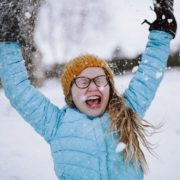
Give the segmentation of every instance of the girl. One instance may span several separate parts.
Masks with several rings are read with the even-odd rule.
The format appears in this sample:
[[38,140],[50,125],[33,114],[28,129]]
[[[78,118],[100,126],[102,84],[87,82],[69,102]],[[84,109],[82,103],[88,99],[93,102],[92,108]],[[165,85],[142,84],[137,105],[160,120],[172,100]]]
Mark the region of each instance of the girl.
[[[141,180],[146,169],[146,162],[143,151],[140,146],[140,140],[144,146],[150,150],[150,146],[145,137],[146,127],[153,127],[142,119],[152,100],[162,78],[157,78],[155,73],[159,72],[163,74],[167,63],[170,42],[175,35],[176,29],[176,21],[166,1],[160,1],[160,6],[155,6],[155,10],[157,18],[150,26],[150,33],[148,43],[137,71],[123,95],[119,95],[115,89],[112,71],[104,60],[92,55],[86,55],[80,56],[72,60],[67,64],[61,77],[61,81],[67,105],[64,108],[60,109],[53,104],[30,84],[23,62],[20,45],[16,42],[18,38],[1,38],[0,49],[0,77],[7,97],[12,105],[22,116],[27,122],[31,124],[34,128],[50,145],[56,174],[59,179],[92,180],[92,179],[103,180]],[[119,142],[125,146],[120,152],[116,152],[116,148]],[[165,13],[166,18],[159,17],[159,12]],[[169,16],[173,19],[172,23],[168,23]]]

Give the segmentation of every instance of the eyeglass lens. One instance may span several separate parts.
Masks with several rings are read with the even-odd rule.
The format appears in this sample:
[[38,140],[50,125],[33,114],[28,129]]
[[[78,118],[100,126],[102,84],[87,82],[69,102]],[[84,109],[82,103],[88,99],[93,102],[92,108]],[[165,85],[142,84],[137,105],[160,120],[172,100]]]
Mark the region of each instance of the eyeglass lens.
[[107,77],[105,75],[102,75],[95,77],[91,79],[87,77],[79,77],[75,78],[75,79],[74,81],[77,87],[83,89],[83,88],[87,88],[93,80],[93,82],[94,82],[96,86],[101,87],[103,87],[107,85],[108,84]]

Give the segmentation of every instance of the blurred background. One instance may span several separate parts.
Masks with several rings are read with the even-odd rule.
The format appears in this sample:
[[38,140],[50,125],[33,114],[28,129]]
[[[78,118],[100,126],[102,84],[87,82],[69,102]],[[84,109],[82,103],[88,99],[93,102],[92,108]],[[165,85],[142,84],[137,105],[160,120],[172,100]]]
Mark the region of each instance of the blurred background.
[[[80,0],[75,1],[73,0],[27,0],[19,0],[18,2],[22,12],[21,31],[27,41],[27,45],[24,49],[24,57],[31,81],[37,86],[42,86],[46,79],[55,78],[59,77],[66,62],[79,55],[88,53],[96,55],[107,60],[116,75],[123,74],[133,69],[133,67],[138,65],[140,57],[144,50],[148,37],[148,30],[149,26],[146,24],[140,24],[146,19],[152,23],[155,18],[155,14],[152,10],[153,6],[153,0],[140,0],[136,1],[130,0],[114,0],[110,2],[107,0],[90,0],[92,1]],[[176,38],[171,45],[171,54],[168,63],[168,68],[180,66],[180,30],[178,29]],[[174,5],[174,11],[179,25],[180,23],[180,11],[178,11],[180,4],[179,0],[175,0]],[[33,27],[35,23],[35,30]]]
[[[21,32],[26,39],[27,46],[23,48],[27,69],[29,73],[30,79],[35,86],[55,104],[60,107],[64,106],[64,97],[59,82],[59,77],[65,64],[71,59],[81,54],[90,53],[101,57],[108,61],[114,72],[117,88],[121,93],[128,85],[140,60],[141,55],[145,48],[149,33],[147,24],[141,25],[145,18],[151,22],[155,19],[155,13],[151,10],[152,4],[152,0],[93,0],[89,1],[85,0],[19,0],[22,13]],[[150,138],[151,142],[156,145],[155,151],[158,155],[156,158],[145,151],[148,162],[151,171],[145,176],[145,180],[179,180],[180,176],[179,172],[180,166],[180,107],[180,40],[180,29],[178,29],[176,38],[171,42],[171,51],[166,72],[156,96],[145,117],[145,119],[156,125],[156,124],[164,122],[161,132]],[[0,92],[0,180],[55,180],[56,178],[54,173],[52,160],[49,147],[29,125],[23,121],[16,111],[12,108],[1,89]],[[180,1],[175,0],[174,5],[174,11],[179,26],[180,24]],[[35,23],[35,30],[33,27]]]

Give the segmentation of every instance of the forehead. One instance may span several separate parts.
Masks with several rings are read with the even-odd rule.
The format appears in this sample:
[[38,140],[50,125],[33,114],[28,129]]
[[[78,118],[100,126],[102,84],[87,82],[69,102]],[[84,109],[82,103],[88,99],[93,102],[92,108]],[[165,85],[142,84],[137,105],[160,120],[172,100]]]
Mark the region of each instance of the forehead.
[[95,77],[101,75],[105,75],[105,73],[103,69],[99,67],[90,67],[85,69],[77,76],[82,76],[91,77],[89,78]]

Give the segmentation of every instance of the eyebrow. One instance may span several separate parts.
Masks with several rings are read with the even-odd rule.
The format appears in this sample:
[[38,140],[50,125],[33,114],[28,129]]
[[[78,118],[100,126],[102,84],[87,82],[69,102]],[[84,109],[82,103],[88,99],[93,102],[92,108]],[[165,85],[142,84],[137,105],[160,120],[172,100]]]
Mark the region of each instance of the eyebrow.
[[106,76],[106,74],[101,74],[93,77],[83,76],[76,76],[75,78],[83,77],[84,78],[88,78],[92,79],[100,76]]

